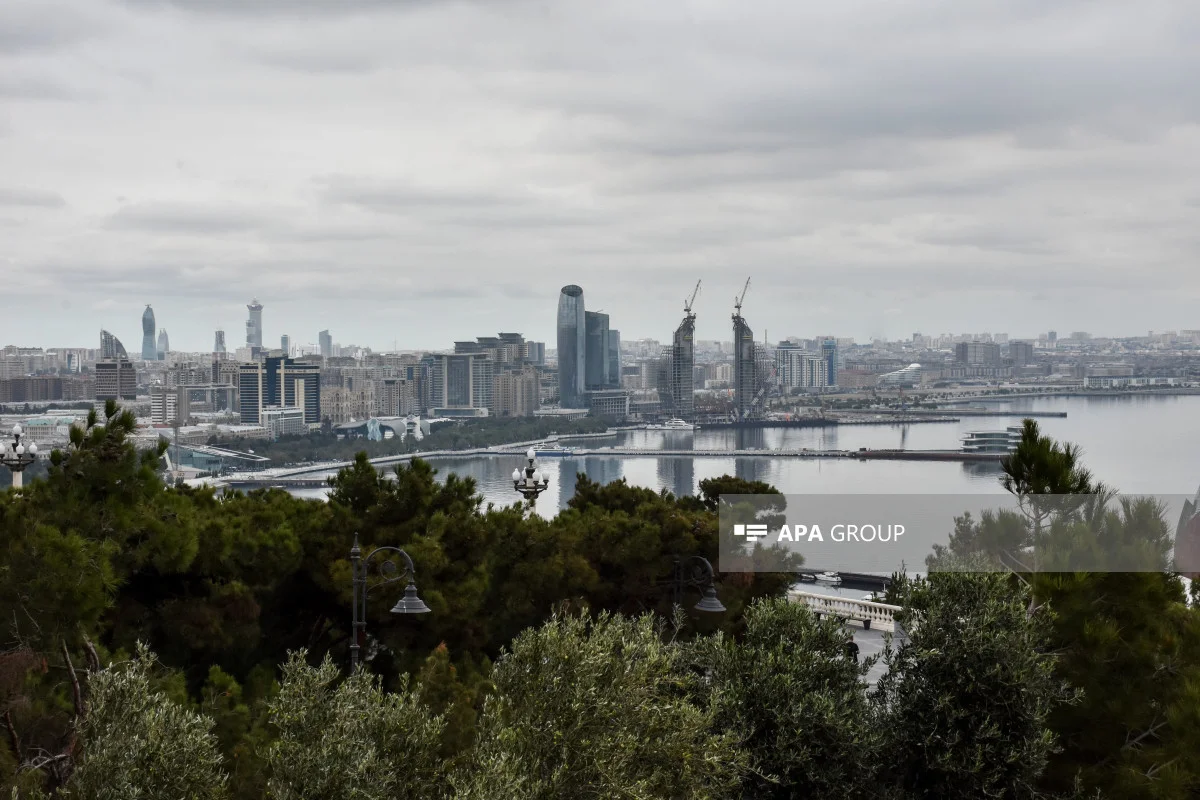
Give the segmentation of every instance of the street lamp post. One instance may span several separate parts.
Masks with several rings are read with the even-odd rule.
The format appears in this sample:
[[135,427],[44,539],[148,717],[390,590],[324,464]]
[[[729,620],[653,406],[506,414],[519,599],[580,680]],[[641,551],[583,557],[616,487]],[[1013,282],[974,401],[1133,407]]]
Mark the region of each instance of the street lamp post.
[[12,488],[21,488],[23,484],[23,470],[35,461],[37,452],[37,443],[30,443],[28,448],[20,442],[23,434],[20,424],[15,424],[12,430],[13,440],[11,444],[6,441],[0,441],[0,463],[9,468],[12,473]]
[[[351,552],[353,595],[351,661],[352,670],[360,663],[360,648],[365,635],[366,599],[368,592],[372,589],[408,578],[408,583],[403,596],[390,611],[395,614],[425,614],[431,611],[419,597],[414,580],[415,568],[411,558],[404,550],[389,546],[379,547],[363,558],[356,532]],[[377,565],[383,580],[368,586],[367,576],[376,557],[383,553],[400,555],[405,564],[405,570],[398,574],[395,562],[388,558]]]
[[712,613],[722,613],[726,610],[717,597],[715,587],[715,572],[710,562],[702,556],[681,557],[675,556],[673,573],[674,605],[680,606],[684,590],[690,587],[699,589],[702,596],[700,601],[694,606],[694,610]]
[[524,476],[521,469],[513,469],[512,478],[515,490],[528,500],[535,500],[541,492],[545,491],[549,484],[549,478],[541,473],[537,468],[534,449],[530,448],[525,455],[529,463],[524,469]]

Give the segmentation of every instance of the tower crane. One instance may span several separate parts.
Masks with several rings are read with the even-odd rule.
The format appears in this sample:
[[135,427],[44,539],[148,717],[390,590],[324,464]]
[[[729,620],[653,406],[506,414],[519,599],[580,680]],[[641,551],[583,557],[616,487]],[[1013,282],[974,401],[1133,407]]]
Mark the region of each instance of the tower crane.
[[685,300],[684,308],[685,314],[691,314],[694,301],[700,290],[701,284],[701,280],[698,280],[693,292],[690,297]]
[[750,277],[748,277],[746,281],[740,296],[736,297],[734,306],[736,314],[740,316],[740,312],[743,300],[750,284]]

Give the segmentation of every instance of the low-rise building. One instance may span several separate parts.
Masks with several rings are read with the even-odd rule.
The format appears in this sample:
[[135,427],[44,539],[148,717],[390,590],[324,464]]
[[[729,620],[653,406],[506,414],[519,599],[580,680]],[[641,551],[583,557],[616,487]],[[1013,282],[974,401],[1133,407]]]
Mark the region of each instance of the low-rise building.
[[284,436],[301,436],[306,434],[309,429],[305,419],[304,409],[296,407],[265,407],[261,413],[262,427],[266,429],[268,438],[272,440],[276,440]]

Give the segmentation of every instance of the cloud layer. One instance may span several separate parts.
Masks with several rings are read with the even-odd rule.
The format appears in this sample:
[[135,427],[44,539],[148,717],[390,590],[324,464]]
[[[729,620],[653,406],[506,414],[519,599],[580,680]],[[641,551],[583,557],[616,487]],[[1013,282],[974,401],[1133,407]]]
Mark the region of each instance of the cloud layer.
[[551,341],[558,287],[578,282],[625,336],[667,338],[695,279],[703,278],[698,336],[726,339],[732,297],[753,274],[745,311],[754,327],[771,335],[907,336],[915,331],[1002,331],[1029,336],[1050,328],[1133,335],[1149,329],[1200,328],[1200,129],[1200,6],[1187,2],[983,0],[796,2],[431,2],[248,0],[6,0],[0,10],[0,266],[9,302],[7,340],[47,346],[89,344],[101,326],[135,341],[146,302],[181,349],[206,349],[219,326],[236,342],[250,297],[264,301],[268,339],[286,333],[302,343],[328,327],[338,340],[376,346],[445,347],[458,338],[511,329]]

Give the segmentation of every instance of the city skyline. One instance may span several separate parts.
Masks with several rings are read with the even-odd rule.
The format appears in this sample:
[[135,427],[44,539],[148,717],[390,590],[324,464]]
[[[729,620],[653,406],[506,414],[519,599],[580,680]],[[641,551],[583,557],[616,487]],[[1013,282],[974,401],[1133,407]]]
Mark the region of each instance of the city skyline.
[[[150,302],[181,349],[201,351],[219,327],[240,343],[247,299],[265,298],[267,338],[331,328],[344,342],[435,348],[450,340],[464,306],[482,329],[519,329],[550,342],[555,326],[545,298],[565,284],[621,286],[604,308],[630,337],[666,337],[691,285],[702,279],[696,337],[719,338],[744,275],[755,276],[744,314],[756,330],[831,331],[858,339],[897,338],[912,329],[1109,329],[1115,334],[1198,326],[1200,104],[1189,82],[1200,62],[1190,34],[1200,30],[1200,6],[1156,2],[1154,13],[1114,0],[1085,4],[987,3],[950,15],[937,3],[825,5],[714,2],[690,9],[629,4],[388,4],[355,0],[282,20],[288,3],[106,0],[8,0],[0,13],[4,109],[0,116],[0,226],[7,242],[0,263],[19,341],[69,345],[111,328],[138,350],[132,319]],[[477,51],[440,46],[478,35],[489,43]]]
[[[1068,337],[1074,330],[1086,330],[1092,337],[1118,339],[1143,337],[1149,334],[1200,330],[1200,317],[1193,323],[1164,327],[1160,324],[1152,328],[1116,333],[1111,331],[1112,320],[1097,320],[1101,327],[1045,326],[1038,330],[1015,331],[1002,325],[990,329],[976,324],[957,329],[938,329],[913,319],[897,325],[896,335],[883,337],[863,337],[840,331],[823,331],[804,325],[805,330],[790,329],[785,321],[780,327],[759,322],[747,300],[745,317],[756,330],[756,341],[763,342],[763,336],[769,334],[769,342],[775,343],[794,338],[815,340],[828,336],[851,340],[859,344],[868,344],[877,338],[887,342],[907,342],[916,331],[928,337],[999,334],[1014,340],[1032,340],[1056,330],[1059,338]],[[263,342],[277,341],[285,335],[293,347],[307,347],[321,353],[322,336],[329,335],[328,345],[366,347],[375,352],[406,351],[452,351],[454,339],[460,336],[461,328],[450,327],[447,340],[425,345],[413,343],[434,341],[428,335],[406,338],[395,336],[384,342],[376,342],[335,339],[326,327],[310,337],[308,333],[293,335],[284,332],[282,322],[277,333],[271,328],[271,319],[263,320],[261,309],[256,315],[262,323],[262,330],[257,332]],[[647,328],[643,334],[622,335],[622,340],[630,342],[653,341],[669,344],[683,308],[684,297],[680,302],[680,311],[664,310],[662,319],[633,321]],[[709,314],[709,325],[700,325],[705,305],[698,299],[691,313],[695,318],[695,342],[712,341],[731,343],[728,313]],[[91,347],[96,333],[90,330],[85,336],[85,341],[63,342],[10,341],[0,342],[0,346],[67,348]],[[528,339],[556,343],[558,329],[556,311],[551,311],[549,325],[528,325],[522,331]],[[144,329],[147,319],[154,321],[153,305],[134,300],[130,305],[144,311],[138,322]],[[100,325],[101,330],[120,332],[112,334],[118,338],[133,339],[135,334],[118,325]],[[202,346],[173,347],[173,351],[188,353],[212,353],[213,347]],[[189,323],[186,306],[182,306],[177,320],[181,329],[194,331],[195,325]],[[241,309],[241,322],[233,326],[245,328],[253,312],[247,312],[248,304],[244,301],[235,305]],[[211,343],[217,335],[223,340],[224,327],[206,329],[199,335]],[[514,327],[512,319],[502,318],[498,327]],[[559,292],[552,292],[545,299],[545,303],[553,303]],[[279,308],[280,317],[291,319],[285,308]],[[527,333],[541,328],[548,329],[543,335]],[[249,304],[265,306],[256,296]],[[150,334],[151,342],[157,342],[157,334]],[[100,318],[107,320],[114,315],[107,313]],[[264,349],[274,349],[274,344]]]

